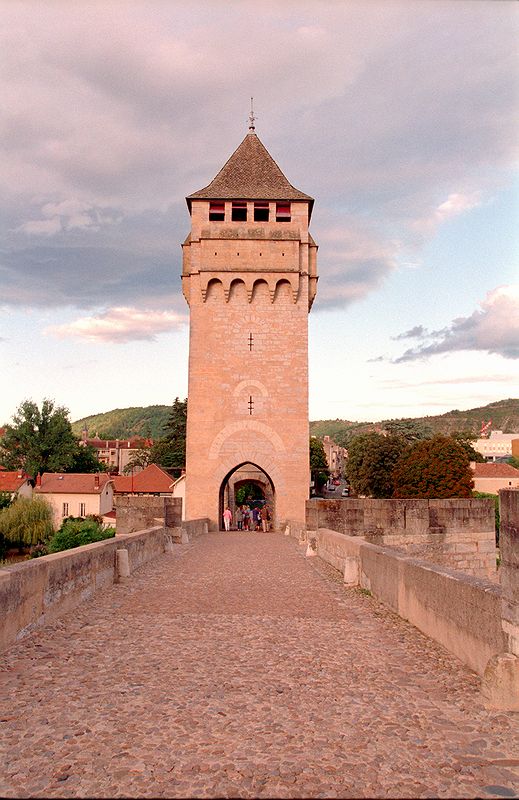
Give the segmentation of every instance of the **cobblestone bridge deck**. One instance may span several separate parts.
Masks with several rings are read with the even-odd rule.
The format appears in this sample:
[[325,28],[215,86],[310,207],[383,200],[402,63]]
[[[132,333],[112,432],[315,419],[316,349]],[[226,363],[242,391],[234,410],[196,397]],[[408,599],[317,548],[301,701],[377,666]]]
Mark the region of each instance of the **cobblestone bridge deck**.
[[344,589],[334,572],[314,558],[306,560],[298,544],[278,534],[208,534],[137,571],[128,582],[106,590],[70,614],[12,647],[2,659],[0,711],[3,750],[0,774],[0,795],[68,797],[513,797],[519,788],[519,715],[486,711],[479,698],[479,679],[438,646],[360,591]]

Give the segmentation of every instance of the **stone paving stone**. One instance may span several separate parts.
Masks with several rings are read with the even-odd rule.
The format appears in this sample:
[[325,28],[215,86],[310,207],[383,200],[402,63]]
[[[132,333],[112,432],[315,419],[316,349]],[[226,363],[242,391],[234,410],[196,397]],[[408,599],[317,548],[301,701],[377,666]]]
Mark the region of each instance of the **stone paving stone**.
[[106,589],[66,616],[13,646],[1,659],[0,724],[3,768],[0,775],[0,795],[8,797],[278,797],[283,798],[316,797],[515,797],[519,790],[519,715],[484,710],[479,693],[479,679],[444,650],[364,593],[343,587],[339,574],[316,558],[304,559],[304,548],[277,533],[208,534],[141,568],[128,582]]

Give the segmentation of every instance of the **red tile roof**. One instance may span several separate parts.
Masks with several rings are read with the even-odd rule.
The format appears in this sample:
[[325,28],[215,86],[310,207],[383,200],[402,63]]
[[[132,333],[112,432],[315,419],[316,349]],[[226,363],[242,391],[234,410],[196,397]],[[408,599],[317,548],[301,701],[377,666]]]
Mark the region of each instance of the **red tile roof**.
[[113,476],[114,489],[117,494],[132,493],[171,493],[174,480],[170,475],[155,464],[150,464],[143,470],[133,476]]
[[[44,473],[41,477],[41,485],[35,486],[35,492],[44,494],[49,493],[53,493],[60,494],[64,493],[79,494],[100,494],[108,482],[112,480],[106,473],[95,474],[81,473]],[[96,487],[96,478],[98,478],[98,484]]]
[[28,478],[27,474],[22,471],[8,471],[2,470],[0,473],[0,492],[15,492],[26,482]]
[[503,463],[476,463],[473,468],[474,477],[479,478],[519,478],[519,470],[509,464]]

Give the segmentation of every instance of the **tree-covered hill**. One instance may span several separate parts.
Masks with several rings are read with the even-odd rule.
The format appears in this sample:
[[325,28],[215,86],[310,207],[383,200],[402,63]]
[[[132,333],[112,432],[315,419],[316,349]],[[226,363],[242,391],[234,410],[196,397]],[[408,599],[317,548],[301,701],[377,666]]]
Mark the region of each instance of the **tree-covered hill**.
[[154,405],[146,407],[133,407],[122,409],[117,409],[103,413],[86,417],[72,423],[73,432],[79,436],[85,427],[88,431],[89,437],[99,436],[101,438],[115,438],[124,439],[135,435],[157,439],[164,434],[164,430],[171,410],[171,406],[161,405]]
[[[155,405],[146,407],[134,407],[114,410],[80,419],[71,424],[75,433],[79,435],[86,425],[90,437],[98,434],[103,438],[125,438],[135,435],[157,438],[163,435],[171,406]],[[464,411],[454,410],[441,415],[415,418],[406,418],[400,421],[406,422],[412,420],[414,424],[427,426],[434,433],[450,434],[455,431],[469,431],[476,434],[480,431],[482,421],[492,420],[493,428],[508,432],[519,432],[519,399],[509,399],[495,402],[488,405]],[[310,434],[322,437],[327,434],[337,443],[345,445],[354,435],[382,429],[389,420],[374,422],[354,422],[338,419],[314,421],[310,422]]]
[[[479,434],[482,422],[492,420],[492,429],[510,433],[519,431],[519,399],[508,399],[491,403],[485,406],[463,411],[454,410],[441,415],[412,418],[401,418],[400,422],[412,422],[430,429],[431,433],[451,434],[456,431],[467,431],[474,434]],[[389,419],[376,422],[359,423],[336,419],[310,422],[310,433],[319,437],[328,435],[340,445],[345,446],[350,439],[357,435],[377,430],[382,430]]]

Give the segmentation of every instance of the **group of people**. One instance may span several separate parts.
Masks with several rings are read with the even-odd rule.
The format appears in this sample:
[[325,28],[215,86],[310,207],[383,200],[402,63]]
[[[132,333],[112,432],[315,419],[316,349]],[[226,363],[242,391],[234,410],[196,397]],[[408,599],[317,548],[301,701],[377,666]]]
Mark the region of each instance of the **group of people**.
[[[265,532],[269,531],[270,513],[266,503],[260,508],[253,506],[252,509],[249,505],[245,504],[237,507],[236,512],[236,525],[238,530],[251,531],[257,531],[262,530]],[[232,512],[227,506],[223,514],[224,527],[226,531],[230,530],[233,519]]]

